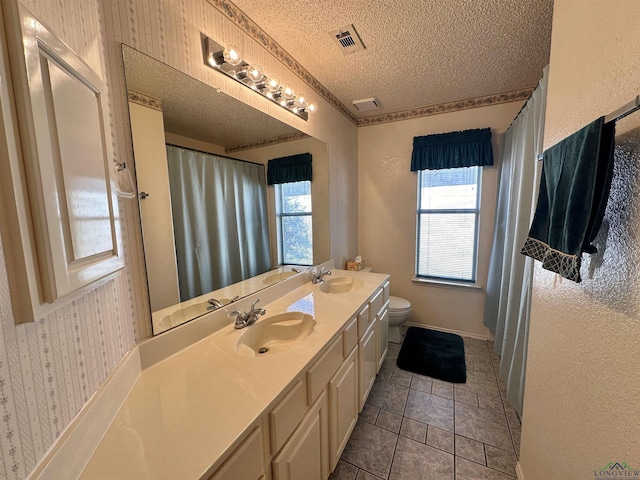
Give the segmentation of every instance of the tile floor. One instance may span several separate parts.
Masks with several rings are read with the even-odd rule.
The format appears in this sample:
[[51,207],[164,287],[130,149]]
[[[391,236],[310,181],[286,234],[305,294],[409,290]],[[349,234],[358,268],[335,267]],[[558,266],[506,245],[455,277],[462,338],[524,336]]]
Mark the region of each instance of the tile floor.
[[493,351],[493,343],[464,337],[468,381],[464,384],[453,384],[401,370],[395,364],[401,345],[390,344],[389,353],[374,385],[354,431],[330,480],[373,480],[384,479],[407,480],[512,480],[516,477],[515,466],[519,452],[520,422],[516,412],[506,401],[504,385],[497,375],[499,357]]

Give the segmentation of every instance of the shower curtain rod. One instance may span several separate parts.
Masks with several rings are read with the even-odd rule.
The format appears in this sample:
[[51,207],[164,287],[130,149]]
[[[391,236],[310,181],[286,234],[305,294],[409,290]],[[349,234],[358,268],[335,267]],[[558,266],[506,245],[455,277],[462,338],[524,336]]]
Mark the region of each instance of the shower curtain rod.
[[265,165],[261,163],[244,160],[223,155],[192,148],[187,147],[179,145],[169,143],[165,143],[166,146],[168,146],[196,152],[228,159],[242,162],[261,166],[265,167]]
[[[640,95],[637,95],[633,100],[622,106],[617,109],[604,117],[604,123],[608,123],[615,122],[640,109]],[[543,154],[540,154],[537,159],[539,161],[543,161]]]

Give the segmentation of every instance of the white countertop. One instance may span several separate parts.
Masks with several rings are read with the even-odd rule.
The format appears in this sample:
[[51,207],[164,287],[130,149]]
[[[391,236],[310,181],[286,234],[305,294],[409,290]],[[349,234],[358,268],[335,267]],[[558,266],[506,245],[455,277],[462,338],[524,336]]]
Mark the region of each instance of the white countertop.
[[245,430],[279,399],[288,385],[317,358],[322,350],[389,276],[384,274],[333,270],[333,277],[352,276],[362,279],[364,286],[346,294],[328,294],[320,292],[318,286],[307,283],[264,307],[268,313],[257,321],[288,311],[301,311],[313,315],[316,321],[315,329],[307,338],[283,352],[251,357],[235,352],[236,342],[246,329],[235,330],[232,323],[174,355],[144,370],[81,475],[81,479],[172,479],[197,479],[213,473],[228,450],[237,442]]

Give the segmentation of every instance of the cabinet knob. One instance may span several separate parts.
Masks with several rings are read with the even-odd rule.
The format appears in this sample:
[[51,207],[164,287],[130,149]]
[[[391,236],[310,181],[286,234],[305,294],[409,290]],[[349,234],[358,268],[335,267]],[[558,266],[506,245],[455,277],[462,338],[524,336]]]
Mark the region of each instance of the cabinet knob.
[[139,196],[140,199],[144,199],[148,197],[149,195],[150,197],[150,194],[145,192],[139,192],[138,196]]

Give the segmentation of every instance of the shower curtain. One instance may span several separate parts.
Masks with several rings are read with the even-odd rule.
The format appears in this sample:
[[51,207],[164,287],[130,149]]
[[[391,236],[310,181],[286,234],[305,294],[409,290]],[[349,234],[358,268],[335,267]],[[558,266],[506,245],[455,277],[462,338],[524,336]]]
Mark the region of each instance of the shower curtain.
[[500,177],[494,236],[487,284],[484,323],[495,335],[495,350],[500,356],[500,376],[506,382],[507,398],[513,407],[521,414],[524,391],[525,372],[531,300],[531,286],[533,278],[533,259],[523,256],[520,251],[527,237],[535,206],[542,165],[537,159],[542,152],[544,120],[548,77],[548,67],[546,67],[539,85],[504,135],[500,166]]
[[267,271],[270,267],[270,255],[268,229],[265,167],[261,165],[167,145],[167,153],[181,302]]

